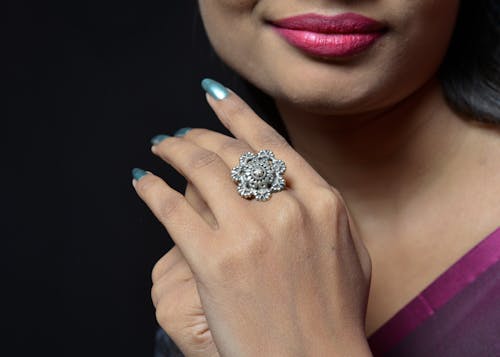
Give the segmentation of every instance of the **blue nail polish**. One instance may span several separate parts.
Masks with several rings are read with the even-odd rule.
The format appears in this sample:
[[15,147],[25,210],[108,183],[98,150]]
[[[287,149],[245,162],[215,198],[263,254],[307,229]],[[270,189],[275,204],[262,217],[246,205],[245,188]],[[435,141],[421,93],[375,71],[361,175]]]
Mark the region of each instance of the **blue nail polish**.
[[221,84],[211,79],[207,78],[206,78],[201,81],[201,85],[204,90],[211,95],[214,99],[219,100],[221,100],[225,98],[229,95],[229,93],[228,89]]
[[150,141],[152,145],[156,145],[163,141],[165,139],[171,136],[163,134],[160,134],[155,136],[150,140]]
[[181,137],[184,136],[187,132],[191,130],[193,128],[187,127],[179,129],[173,134],[177,137]]
[[132,171],[132,175],[135,180],[139,180],[140,179],[147,174],[147,172],[139,168],[133,168]]

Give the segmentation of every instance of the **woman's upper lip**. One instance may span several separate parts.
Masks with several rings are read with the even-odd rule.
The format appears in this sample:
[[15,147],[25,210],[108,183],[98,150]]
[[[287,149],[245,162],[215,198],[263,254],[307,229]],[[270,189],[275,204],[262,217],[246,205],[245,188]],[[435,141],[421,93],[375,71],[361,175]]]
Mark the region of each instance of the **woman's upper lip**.
[[312,32],[329,34],[338,33],[366,33],[380,31],[384,30],[386,26],[383,23],[359,14],[350,12],[333,16],[329,16],[311,13],[304,14],[270,21],[269,22],[275,26],[296,30],[310,31]]

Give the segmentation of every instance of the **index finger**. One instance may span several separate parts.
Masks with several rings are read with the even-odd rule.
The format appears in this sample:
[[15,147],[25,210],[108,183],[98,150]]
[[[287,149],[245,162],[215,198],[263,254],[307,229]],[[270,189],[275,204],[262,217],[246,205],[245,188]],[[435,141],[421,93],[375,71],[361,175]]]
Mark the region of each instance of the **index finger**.
[[203,79],[202,86],[206,91],[206,97],[208,102],[222,123],[235,137],[244,141],[257,152],[263,149],[267,149],[273,151],[276,157],[284,161],[287,166],[286,176],[292,187],[297,190],[306,189],[310,189],[312,183],[325,187],[329,187],[328,183],[320,176],[300,154],[296,152],[286,139],[271,126],[262,119],[250,108],[247,103],[234,92],[215,81],[210,79]]

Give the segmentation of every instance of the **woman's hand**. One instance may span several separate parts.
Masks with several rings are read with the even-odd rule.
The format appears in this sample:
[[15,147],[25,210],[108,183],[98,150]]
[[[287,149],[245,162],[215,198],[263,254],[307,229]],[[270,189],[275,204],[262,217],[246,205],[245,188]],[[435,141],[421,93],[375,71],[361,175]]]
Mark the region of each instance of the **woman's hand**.
[[[189,203],[183,195],[173,189],[157,176],[149,173],[133,183],[137,192],[163,224],[182,253],[193,274],[212,337],[221,356],[254,356],[259,354],[276,356],[311,355],[350,355],[361,356],[370,354],[364,332],[364,321],[371,269],[369,256],[361,241],[353,231],[349,214],[341,196],[272,128],[258,117],[233,91],[225,99],[216,100],[207,95],[207,99],[221,121],[236,138],[232,138],[206,129],[193,129],[183,137],[169,137],[153,147],[153,152],[177,169],[200,193],[215,218],[215,226],[210,225]],[[272,150],[277,158],[285,161],[287,169],[284,175],[288,183],[287,190],[273,194],[269,201],[262,202],[240,198],[230,176],[230,169],[236,165],[241,154],[247,151],[257,152],[262,149]],[[156,303],[160,310],[163,303],[161,297]]]
[[[173,246],[155,265],[152,272],[153,286],[151,292],[151,297],[156,310],[157,321],[186,357],[215,357],[219,356],[217,349],[212,337],[205,314],[203,310],[192,272],[184,257],[177,246]],[[188,183],[185,194],[186,201],[211,225],[215,225],[215,218],[197,190],[193,185]]]

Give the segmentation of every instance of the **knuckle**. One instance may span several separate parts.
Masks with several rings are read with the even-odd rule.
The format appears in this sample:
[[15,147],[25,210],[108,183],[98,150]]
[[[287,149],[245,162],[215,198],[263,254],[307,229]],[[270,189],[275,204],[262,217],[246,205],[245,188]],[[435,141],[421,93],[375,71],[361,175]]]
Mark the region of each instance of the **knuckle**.
[[260,264],[268,253],[270,248],[270,236],[262,230],[258,230],[256,231],[252,231],[252,234],[245,237],[245,241],[237,246],[227,249],[219,254],[217,259],[213,260],[214,265],[213,270],[218,278],[225,282],[244,281],[246,273],[251,271],[256,266]]
[[260,234],[253,238],[255,239],[250,240],[246,247],[246,253],[248,261],[254,266],[262,261],[266,256],[269,253],[270,247],[269,235],[265,234]]
[[221,161],[221,158],[215,153],[211,151],[203,151],[199,153],[190,158],[189,163],[188,163],[190,168],[197,170],[213,165]]
[[164,274],[169,268],[175,264],[176,252],[177,246],[175,246],[171,249],[155,263],[151,272],[151,278],[153,283],[157,282]]
[[296,198],[291,195],[283,195],[280,204],[280,210],[277,216],[277,223],[281,223],[287,226],[292,222],[298,223],[303,221],[305,217],[304,216],[304,209],[301,203]]
[[319,188],[314,195],[313,204],[316,209],[319,213],[324,213],[330,215],[334,213],[342,211],[344,208],[343,201],[338,193],[336,193],[333,189],[329,188]]
[[154,304],[157,305],[160,297],[161,296],[160,293],[159,289],[158,284],[153,284],[151,288],[151,298]]
[[164,328],[168,332],[177,318],[178,311],[179,311],[178,307],[178,303],[177,299],[173,299],[168,297],[170,295],[166,294],[157,303],[156,309],[155,313],[156,319],[162,328]]
[[214,349],[214,344],[208,327],[202,325],[200,326],[194,326],[195,329],[190,333],[189,337],[193,344],[193,345],[198,346],[198,350],[202,353],[201,355],[206,356],[213,355],[210,351]]
[[165,286],[160,294],[156,306],[156,319],[162,327],[172,328],[182,326],[185,324],[186,320],[189,316],[187,314],[191,315],[193,308],[197,308],[201,304],[195,283],[189,284],[178,284],[170,285],[167,289]]
[[160,279],[167,269],[172,266],[175,262],[178,255],[178,248],[175,244],[171,249],[158,260],[153,267],[151,274],[152,282],[154,283]]
[[151,272],[151,279],[153,283],[157,282],[163,273],[164,269],[164,263],[161,258],[160,261],[159,259],[155,264]]
[[239,255],[232,251],[232,254],[225,254],[217,260],[212,268],[212,272],[215,276],[210,280],[216,281],[223,286],[231,285],[235,281],[245,281],[245,270],[243,264],[244,260],[241,253]]
[[241,265],[240,260],[237,256],[228,254],[216,261],[216,266],[214,267],[214,271],[217,277],[221,282],[225,282],[229,279],[235,279],[239,280],[239,277],[241,277],[242,268]]
[[219,152],[242,152],[251,151],[251,148],[245,143],[240,140],[230,138],[223,141],[219,148]]
[[214,265],[212,268],[215,274],[220,277],[223,278],[227,276],[235,276],[235,274],[241,270],[241,262],[243,261],[241,252],[238,252],[238,248],[228,249],[221,251],[217,258],[212,260]]
[[319,194],[313,204],[316,219],[322,222],[329,222],[333,224],[332,228],[335,232],[337,243],[344,242],[344,243],[351,238],[350,232],[349,219],[346,205],[343,199],[335,189],[330,189],[320,189]]
[[237,253],[236,256],[240,261],[242,260],[250,262],[253,265],[258,262],[265,256],[269,249],[270,243],[270,234],[266,230],[262,229],[253,230],[253,234],[247,239],[245,243]]
[[183,199],[183,195],[179,193],[172,193],[167,198],[160,201],[158,209],[158,213],[160,220],[169,220],[174,213],[179,208],[182,203]]
[[229,101],[226,103],[226,107],[224,108],[225,120],[227,121],[231,121],[239,118],[244,116],[248,114],[250,114],[250,110],[248,106],[243,102],[238,100],[239,101]]
[[259,143],[265,148],[269,147],[277,149],[282,149],[286,148],[290,145],[285,138],[273,129],[268,130],[264,131],[258,133],[256,138],[254,138],[254,141]]

